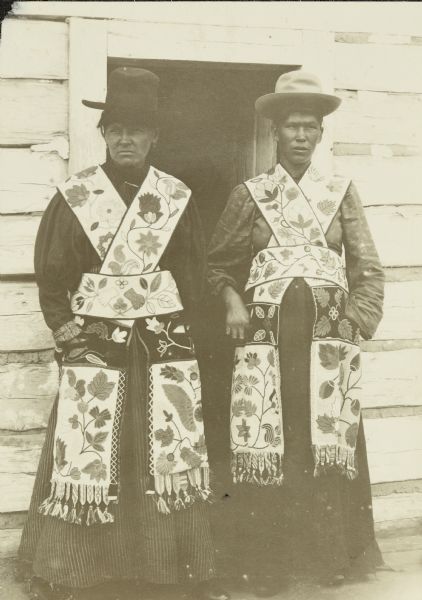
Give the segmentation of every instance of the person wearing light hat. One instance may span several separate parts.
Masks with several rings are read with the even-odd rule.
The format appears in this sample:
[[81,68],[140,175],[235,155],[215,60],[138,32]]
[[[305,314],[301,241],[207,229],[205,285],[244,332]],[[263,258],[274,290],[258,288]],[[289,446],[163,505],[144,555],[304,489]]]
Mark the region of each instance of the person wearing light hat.
[[226,332],[236,344],[232,383],[230,424],[231,468],[234,484],[231,495],[238,519],[233,532],[240,571],[260,596],[274,595],[289,575],[305,575],[329,583],[341,583],[346,576],[373,571],[383,563],[374,535],[370,485],[360,407],[360,339],[371,339],[382,316],[384,275],[355,186],[346,177],[318,171],[311,160],[323,133],[323,118],[339,108],[340,98],[323,92],[317,76],[298,70],[280,75],[274,92],[260,97],[255,104],[258,113],[271,120],[278,147],[278,162],[272,169],[239,185],[232,191],[213,236],[209,250],[209,283],[213,293],[221,298],[226,310]]
[[73,175],[59,187],[41,219],[35,250],[35,270],[42,312],[55,340],[60,371],[59,392],[51,414],[27,520],[20,545],[19,560],[32,571],[31,593],[40,599],[161,597],[163,584],[189,584],[195,598],[225,600],[229,597],[215,582],[214,552],[205,505],[210,496],[209,470],[202,418],[200,378],[189,324],[193,320],[204,290],[206,261],[200,220],[188,186],[149,164],[150,153],[158,140],[158,128],[164,117],[158,107],[159,78],[149,70],[123,67],[110,72],[106,102],[83,100],[84,106],[102,110],[99,125],[107,146],[107,161]]

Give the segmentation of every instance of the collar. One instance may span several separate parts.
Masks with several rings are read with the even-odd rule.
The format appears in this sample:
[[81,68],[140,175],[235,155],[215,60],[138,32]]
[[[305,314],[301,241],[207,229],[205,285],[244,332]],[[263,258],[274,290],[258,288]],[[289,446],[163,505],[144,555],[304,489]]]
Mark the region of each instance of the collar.
[[141,169],[127,168],[123,168],[119,166],[108,157],[107,158],[106,162],[101,165],[104,171],[124,201],[126,205],[130,204],[146,177],[150,167],[149,163],[146,163]]
[[134,186],[136,186],[138,189],[143,182],[148,172],[150,166],[147,162],[142,168],[138,169],[130,167],[128,168],[123,168],[116,164],[111,158],[107,158],[106,162],[101,165],[106,174],[114,184],[119,186],[124,183]]
[[309,163],[300,175],[298,175],[294,176],[288,169],[288,168],[281,163],[281,161],[278,161],[278,163],[292,178],[295,182],[296,184],[300,184],[299,183],[305,174],[308,170],[312,163]]

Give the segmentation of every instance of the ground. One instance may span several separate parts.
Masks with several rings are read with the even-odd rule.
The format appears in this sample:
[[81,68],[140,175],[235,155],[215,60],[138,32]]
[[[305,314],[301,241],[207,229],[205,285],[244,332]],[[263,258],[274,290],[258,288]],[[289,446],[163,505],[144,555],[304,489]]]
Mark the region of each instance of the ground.
[[[294,587],[288,591],[275,597],[274,600],[422,600],[422,535],[407,535],[384,538],[379,540],[386,561],[393,571],[382,571],[375,577],[361,583],[345,585],[340,588],[329,589],[302,584]],[[28,600],[23,584],[14,581],[14,559],[0,559],[0,600]],[[253,600],[254,596],[242,593],[234,592],[231,600]],[[161,600],[157,595],[157,600]]]

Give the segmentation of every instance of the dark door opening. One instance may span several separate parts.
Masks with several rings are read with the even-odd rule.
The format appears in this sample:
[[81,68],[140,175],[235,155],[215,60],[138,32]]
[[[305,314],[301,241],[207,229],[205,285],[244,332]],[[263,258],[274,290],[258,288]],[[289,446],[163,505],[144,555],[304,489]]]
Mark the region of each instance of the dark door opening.
[[109,59],[109,71],[118,66],[131,65],[150,69],[160,77],[160,107],[170,114],[161,129],[159,144],[150,159],[156,167],[181,179],[191,188],[200,212],[206,236],[208,241],[232,188],[239,183],[270,167],[274,159],[269,124],[255,117],[254,102],[259,95],[273,91],[276,78],[284,72],[298,67],[293,66],[243,65],[231,65],[215,63],[151,60],[128,60]]

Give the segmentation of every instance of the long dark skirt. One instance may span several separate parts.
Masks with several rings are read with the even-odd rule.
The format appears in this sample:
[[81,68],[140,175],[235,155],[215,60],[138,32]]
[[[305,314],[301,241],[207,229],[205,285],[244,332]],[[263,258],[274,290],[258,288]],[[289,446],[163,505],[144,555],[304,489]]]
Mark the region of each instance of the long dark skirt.
[[134,335],[130,347],[130,358],[128,391],[122,426],[121,447],[121,490],[118,504],[113,509],[115,520],[113,524],[86,526],[70,524],[53,517],[40,515],[36,510],[49,493],[49,483],[52,470],[54,433],[56,421],[57,399],[52,411],[35,483],[27,521],[24,528],[19,553],[20,560],[31,564],[34,574],[50,582],[73,587],[90,587],[110,580],[139,579],[154,583],[168,584],[201,581],[214,577],[214,551],[211,537],[206,504],[198,502],[190,508],[167,515],[160,514],[151,496],[146,494],[148,487],[147,458],[147,397],[146,360],[144,349]]
[[223,565],[231,572],[263,574],[291,574],[327,577],[352,570],[364,573],[373,572],[383,561],[375,539],[371,500],[371,494],[363,426],[360,426],[357,444],[358,478],[352,481],[335,472],[315,478],[311,445],[309,388],[310,350],[314,320],[314,306],[310,289],[303,280],[297,279],[292,282],[283,299],[280,317],[280,341],[281,388],[285,451],[284,484],[280,487],[258,487],[249,484],[233,485],[229,483],[226,468],[225,485],[220,490],[220,500],[214,511],[217,535],[216,540]]

